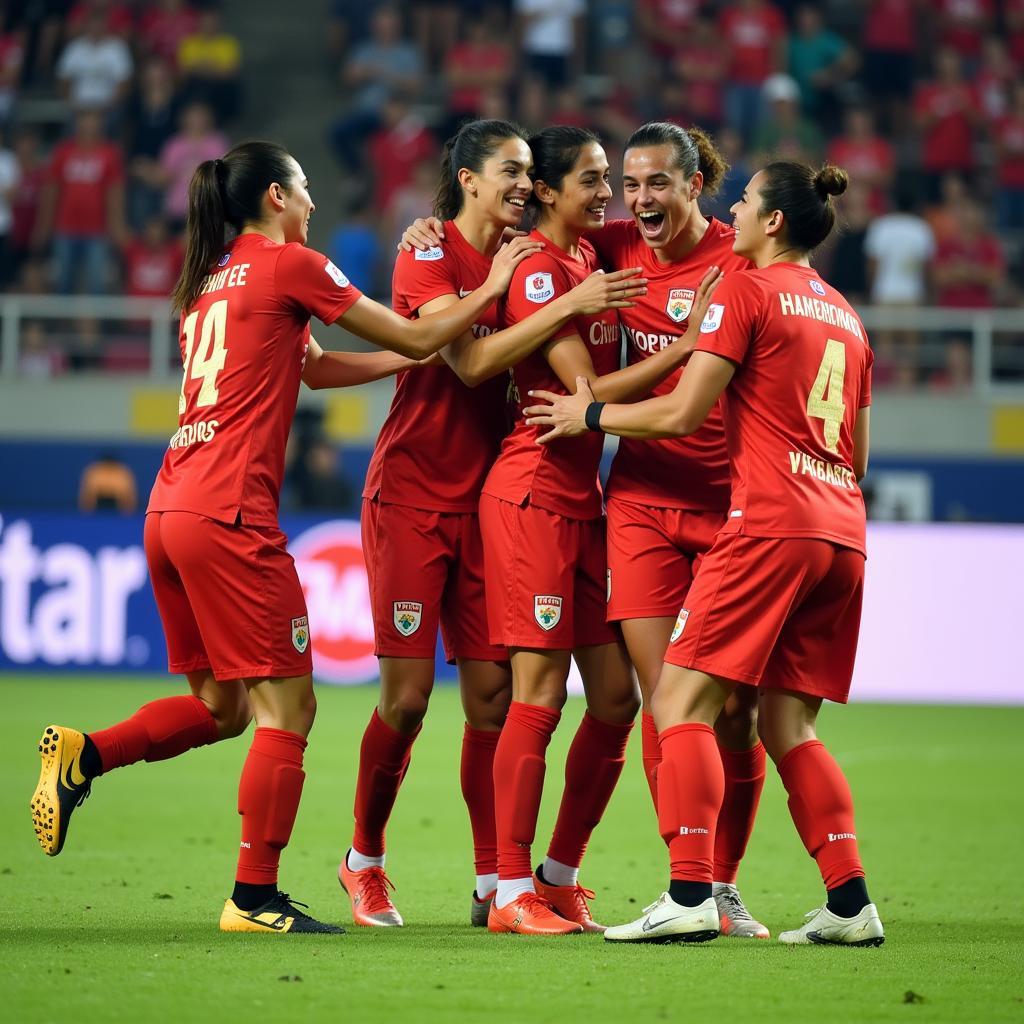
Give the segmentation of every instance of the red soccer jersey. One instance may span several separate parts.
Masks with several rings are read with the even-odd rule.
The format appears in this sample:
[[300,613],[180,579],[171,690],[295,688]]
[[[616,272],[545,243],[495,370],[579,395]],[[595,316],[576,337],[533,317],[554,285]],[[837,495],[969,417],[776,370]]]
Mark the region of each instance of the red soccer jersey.
[[[689,309],[701,281],[710,266],[717,265],[728,274],[751,267],[749,261],[732,253],[733,229],[713,218],[704,236],[685,260],[670,264],[660,263],[632,220],[613,221],[590,236],[608,270],[640,265],[648,281],[647,294],[634,299],[635,307],[619,311],[627,342],[627,361],[632,364],[664,348],[687,329]],[[608,481],[608,494],[634,502],[659,507],[725,511],[729,504],[730,479],[721,408],[717,403],[702,428],[690,437],[652,441],[621,438]],[[653,389],[651,395],[664,395],[674,390],[682,371],[676,371]]]
[[775,63],[777,43],[786,33],[786,22],[779,9],[766,1],[753,11],[747,11],[737,7],[726,7],[719,18],[719,30],[732,56],[730,80],[746,84],[760,84],[777,69]]
[[1007,116],[994,123],[992,131],[998,145],[997,172],[997,180],[1003,188],[1024,189],[1024,117]]
[[330,324],[348,310],[362,295],[324,255],[296,243],[280,245],[257,233],[238,236],[205,282],[197,302],[181,316],[180,344],[185,371],[179,405],[179,428],[172,438],[150,497],[148,511],[189,511],[223,522],[260,526],[276,526],[286,444],[293,417],[310,334],[310,315]]
[[965,57],[978,57],[981,52],[983,38],[993,19],[994,11],[992,0],[938,0],[937,4],[942,44],[952,47]]
[[[379,436],[367,474],[363,497],[438,512],[476,512],[480,490],[507,428],[506,401],[507,377],[502,373],[474,388],[467,387],[447,365],[419,368],[397,375],[395,396]],[[437,247],[424,251],[399,253],[393,273],[393,309],[410,319],[427,303],[446,294],[464,297],[485,282],[492,262],[467,242],[452,220],[445,223],[445,240]],[[473,334],[482,338],[498,328],[497,307],[489,307],[473,327]]]
[[725,419],[732,474],[732,507],[724,530],[759,537],[819,538],[865,552],[865,506],[853,469],[853,435],[859,409],[870,405],[872,356],[862,323],[841,294],[824,283],[810,267],[782,263],[727,276],[717,291],[701,329],[697,350],[713,353],[738,364],[725,396]]
[[182,267],[183,253],[180,243],[170,240],[156,247],[151,246],[140,240],[134,240],[125,246],[123,253],[124,265],[124,286],[128,295],[140,297],[166,297],[171,293]]
[[975,102],[968,84],[948,85],[938,82],[928,82],[917,87],[913,102],[915,114],[930,119],[930,124],[923,130],[922,163],[925,170],[932,172],[951,170],[971,170],[975,164],[973,149],[973,133],[968,113]]
[[[526,424],[521,410],[535,401],[528,396],[530,390],[542,389],[561,394],[568,393],[540,349],[511,369],[517,418],[483,487],[484,493],[520,505],[528,498],[531,504],[572,519],[595,519],[602,514],[601,490],[597,474],[603,448],[603,436],[597,432],[540,446],[536,442],[543,429]],[[545,249],[525,259],[517,268],[501,310],[505,325],[517,323],[583,281],[598,265],[595,251],[589,243],[581,240],[579,258],[573,257],[535,230],[530,236],[544,243]],[[615,310],[599,315],[577,317],[555,334],[558,338],[576,332],[586,345],[598,377],[619,369],[621,340],[619,322]]]
[[108,229],[107,192],[110,187],[121,182],[123,175],[120,150],[112,144],[104,142],[82,147],[73,138],[59,144],[54,150],[48,172],[50,180],[56,184],[58,191],[55,225],[56,233],[77,236],[105,235]]
[[916,47],[915,12],[915,0],[871,0],[864,23],[863,45],[867,50],[912,54]]
[[[939,242],[932,266],[937,270],[951,264],[961,263],[994,271],[1002,270],[1004,263],[1003,252],[996,238],[990,235],[984,235],[969,241],[954,235]],[[996,304],[992,286],[982,281],[953,282],[937,288],[936,304],[947,308],[991,308]]]

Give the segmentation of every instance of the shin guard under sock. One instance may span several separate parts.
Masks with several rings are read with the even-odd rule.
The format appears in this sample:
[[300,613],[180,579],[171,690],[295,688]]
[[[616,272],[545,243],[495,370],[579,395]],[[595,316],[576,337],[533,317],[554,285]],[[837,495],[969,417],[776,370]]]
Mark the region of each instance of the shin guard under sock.
[[759,742],[754,748],[742,751],[732,751],[719,747],[724,770],[725,786],[722,807],[717,823],[714,856],[714,879],[719,882],[734,883],[752,831],[765,778],[766,755],[764,746]]

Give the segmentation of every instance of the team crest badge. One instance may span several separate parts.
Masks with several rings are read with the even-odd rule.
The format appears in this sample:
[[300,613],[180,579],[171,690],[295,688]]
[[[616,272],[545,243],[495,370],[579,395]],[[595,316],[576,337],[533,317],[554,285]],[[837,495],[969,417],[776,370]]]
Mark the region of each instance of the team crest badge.
[[291,619],[291,633],[293,646],[299,654],[303,654],[307,650],[309,643],[309,637],[308,616],[303,616]]
[[666,311],[675,324],[681,322],[689,316],[695,296],[694,289],[671,289],[668,294]]
[[808,283],[811,290],[818,295],[823,297],[826,295],[826,291],[823,285],[817,279],[810,279]]
[[525,295],[528,300],[535,303],[541,303],[545,302],[553,297],[554,291],[551,273],[538,273],[532,275],[525,280]]
[[670,639],[670,643],[676,642],[682,634],[687,622],[689,614],[689,610],[683,607],[678,614]]
[[423,605],[417,602],[403,601],[395,601],[393,605],[393,619],[396,629],[404,636],[409,636],[416,632],[421,623]]
[[560,620],[563,601],[562,597],[550,595],[536,595],[534,602],[534,613],[536,621],[545,631],[549,631],[555,627]]

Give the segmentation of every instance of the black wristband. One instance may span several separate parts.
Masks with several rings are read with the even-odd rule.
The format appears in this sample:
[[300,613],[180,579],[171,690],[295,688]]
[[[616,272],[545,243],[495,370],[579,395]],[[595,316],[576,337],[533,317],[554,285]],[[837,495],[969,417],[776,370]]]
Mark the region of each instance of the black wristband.
[[606,403],[597,401],[589,403],[585,413],[585,423],[587,428],[592,431],[601,431],[600,420],[601,413]]

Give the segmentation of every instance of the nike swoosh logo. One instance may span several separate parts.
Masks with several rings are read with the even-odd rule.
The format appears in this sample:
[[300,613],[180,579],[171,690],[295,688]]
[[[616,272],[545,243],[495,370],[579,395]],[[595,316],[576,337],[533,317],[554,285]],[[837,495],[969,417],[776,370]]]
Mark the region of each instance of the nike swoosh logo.
[[86,778],[79,768],[80,760],[80,755],[78,755],[68,764],[61,763],[60,782],[65,788],[70,789],[81,786],[86,782]]
[[237,916],[249,922],[269,930],[280,931],[285,929],[289,919],[280,917],[274,922],[265,922],[258,919],[242,913],[238,913]]

